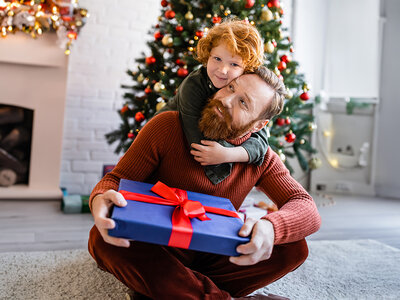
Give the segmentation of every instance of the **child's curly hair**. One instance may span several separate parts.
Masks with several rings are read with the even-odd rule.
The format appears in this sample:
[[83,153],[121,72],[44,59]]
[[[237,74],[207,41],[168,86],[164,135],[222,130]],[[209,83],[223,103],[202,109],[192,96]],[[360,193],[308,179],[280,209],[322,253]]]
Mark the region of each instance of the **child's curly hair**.
[[200,39],[197,46],[195,56],[198,61],[204,65],[206,65],[210,55],[211,49],[219,45],[222,40],[224,42],[233,55],[239,55],[243,61],[245,72],[252,72],[261,65],[263,64],[263,58],[264,52],[263,42],[259,32],[254,26],[242,20],[235,18],[231,18],[225,20],[220,24],[214,26],[208,31],[207,35]]

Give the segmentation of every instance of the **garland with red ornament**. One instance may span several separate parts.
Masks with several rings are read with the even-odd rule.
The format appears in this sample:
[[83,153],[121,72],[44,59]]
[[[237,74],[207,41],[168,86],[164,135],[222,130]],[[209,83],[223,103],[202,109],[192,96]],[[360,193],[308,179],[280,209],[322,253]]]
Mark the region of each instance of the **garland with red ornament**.
[[148,54],[136,59],[137,65],[136,70],[127,70],[134,84],[122,87],[128,90],[124,95],[126,102],[119,112],[122,121],[119,128],[105,135],[109,143],[117,142],[116,153],[120,153],[126,151],[146,122],[175,95],[177,88],[188,74],[200,65],[193,56],[198,40],[205,36],[210,27],[219,24],[225,17],[236,16],[256,26],[264,40],[265,65],[276,73],[284,82],[288,90],[288,94],[283,112],[275,119],[269,123],[270,136],[269,143],[271,147],[285,163],[289,170],[294,171],[288,158],[296,157],[302,169],[308,171],[316,166],[312,155],[315,151],[310,144],[310,137],[312,132],[316,127],[312,113],[313,103],[311,98],[309,85],[305,81],[303,74],[299,73],[299,65],[292,57],[294,49],[286,28],[281,24],[285,14],[284,1],[274,0],[203,0],[194,1],[182,0],[161,0],[161,11],[157,21],[153,27],[147,43],[149,49]]
[[58,42],[61,48],[65,49],[65,54],[69,55],[73,41],[76,40],[79,32],[84,25],[88,16],[88,11],[83,8],[79,8],[77,0],[32,0],[28,1],[4,0],[0,0],[0,33],[2,38],[6,38],[10,34],[20,31],[29,34],[32,38],[36,38],[40,36],[45,32],[53,30],[57,32]]

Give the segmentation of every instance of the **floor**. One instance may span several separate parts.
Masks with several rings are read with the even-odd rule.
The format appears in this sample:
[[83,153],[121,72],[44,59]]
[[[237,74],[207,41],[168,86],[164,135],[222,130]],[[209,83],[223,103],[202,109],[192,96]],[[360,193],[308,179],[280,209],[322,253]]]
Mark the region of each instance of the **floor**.
[[[93,224],[93,220],[90,214],[64,214],[60,208],[60,202],[56,201],[12,200],[0,200],[0,252],[53,250],[86,248],[89,229]],[[400,249],[400,199],[390,199],[362,197],[313,195],[318,207],[322,218],[322,228],[307,239],[312,240],[335,240],[358,239],[373,239]]]

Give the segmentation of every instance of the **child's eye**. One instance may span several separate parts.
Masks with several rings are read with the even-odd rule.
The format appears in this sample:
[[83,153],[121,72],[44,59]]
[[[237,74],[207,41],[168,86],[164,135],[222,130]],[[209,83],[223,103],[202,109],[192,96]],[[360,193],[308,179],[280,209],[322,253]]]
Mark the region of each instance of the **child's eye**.
[[228,87],[231,92],[234,92],[234,88],[232,84],[228,84],[230,85]]
[[242,67],[238,64],[234,63],[230,64],[234,67]]
[[221,58],[217,57],[214,57],[215,60],[220,61],[221,61]]

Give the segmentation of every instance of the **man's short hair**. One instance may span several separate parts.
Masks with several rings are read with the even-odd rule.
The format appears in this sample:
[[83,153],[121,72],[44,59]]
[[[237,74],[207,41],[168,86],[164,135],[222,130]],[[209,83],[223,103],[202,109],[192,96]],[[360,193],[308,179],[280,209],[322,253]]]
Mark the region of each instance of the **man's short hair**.
[[274,92],[271,103],[267,106],[265,110],[260,113],[259,119],[267,119],[269,120],[275,116],[280,114],[282,112],[284,105],[284,100],[287,94],[287,91],[283,82],[278,77],[276,74],[264,66],[260,66],[259,68],[255,69],[253,73],[259,76],[262,80],[268,84]]

